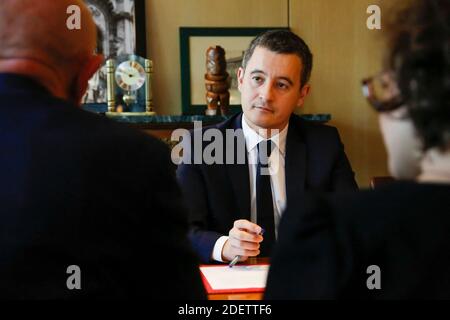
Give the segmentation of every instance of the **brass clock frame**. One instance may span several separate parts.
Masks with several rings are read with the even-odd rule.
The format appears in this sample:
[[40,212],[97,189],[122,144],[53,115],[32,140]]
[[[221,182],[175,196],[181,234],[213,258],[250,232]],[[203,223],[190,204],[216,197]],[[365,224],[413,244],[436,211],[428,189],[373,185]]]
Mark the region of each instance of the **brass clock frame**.
[[152,80],[153,76],[153,62],[148,59],[144,59],[145,63],[144,67],[145,71],[145,112],[116,112],[116,88],[115,77],[116,63],[115,59],[109,59],[106,61],[107,79],[107,102],[108,110],[107,115],[139,116],[151,116],[156,115],[153,108]]

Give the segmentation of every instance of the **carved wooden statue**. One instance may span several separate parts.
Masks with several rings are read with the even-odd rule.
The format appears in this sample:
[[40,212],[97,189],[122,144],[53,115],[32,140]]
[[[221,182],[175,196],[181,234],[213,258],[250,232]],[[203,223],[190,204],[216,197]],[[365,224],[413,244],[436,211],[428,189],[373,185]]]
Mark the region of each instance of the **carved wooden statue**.
[[214,47],[209,47],[206,52],[206,66],[207,72],[205,76],[206,97],[207,105],[206,115],[216,115],[219,106],[222,115],[226,115],[228,111],[230,95],[228,90],[230,86],[229,79],[229,75],[226,71],[226,67],[225,50],[219,46]]

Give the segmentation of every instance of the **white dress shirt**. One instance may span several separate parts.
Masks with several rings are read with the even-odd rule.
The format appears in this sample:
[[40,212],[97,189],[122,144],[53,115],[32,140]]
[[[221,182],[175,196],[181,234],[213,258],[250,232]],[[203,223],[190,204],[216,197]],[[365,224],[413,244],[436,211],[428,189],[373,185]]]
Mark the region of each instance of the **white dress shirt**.
[[[286,206],[285,162],[286,141],[289,124],[282,131],[270,138],[274,146],[273,150],[268,160],[268,165],[270,176],[273,203],[275,234],[277,238],[277,231],[281,215]],[[248,125],[244,114],[242,117],[242,128],[246,143],[246,147],[249,166],[249,173],[251,210],[250,214],[251,222],[256,223],[257,219],[256,196],[256,173],[258,157],[258,152],[257,145],[262,141],[266,139],[260,135]],[[224,244],[228,240],[228,236],[221,236],[216,242],[213,250],[212,259],[222,262],[222,252]]]

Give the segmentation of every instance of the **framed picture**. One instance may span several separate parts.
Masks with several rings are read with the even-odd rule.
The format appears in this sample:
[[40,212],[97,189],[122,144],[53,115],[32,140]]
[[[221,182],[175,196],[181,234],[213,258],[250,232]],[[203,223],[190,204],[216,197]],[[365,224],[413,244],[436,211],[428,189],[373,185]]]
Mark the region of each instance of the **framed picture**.
[[[145,9],[145,0],[85,0],[86,3],[92,14],[97,27],[97,52],[103,54],[106,60],[112,57],[129,54],[136,54],[146,58],[146,38]],[[89,81],[87,91],[82,101],[84,109],[95,112],[107,112],[107,103],[106,91],[107,89],[106,76],[106,66],[103,66]]]
[[237,79],[236,72],[241,65],[244,53],[253,38],[257,35],[263,32],[274,29],[289,29],[280,27],[266,28],[212,28],[190,27],[180,27],[180,47],[182,94],[182,108],[183,114],[188,115],[205,114],[206,104],[206,97],[205,80],[204,76],[206,72],[206,52],[209,47],[219,45],[225,50],[225,55],[227,63],[227,73],[231,76],[230,99],[230,113],[235,113],[241,111],[240,93],[237,86]]

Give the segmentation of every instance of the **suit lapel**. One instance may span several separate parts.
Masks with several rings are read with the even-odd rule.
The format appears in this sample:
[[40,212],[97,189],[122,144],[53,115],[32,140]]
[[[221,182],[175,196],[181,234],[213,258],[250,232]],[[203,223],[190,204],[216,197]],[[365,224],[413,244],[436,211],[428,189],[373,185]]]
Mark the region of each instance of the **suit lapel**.
[[286,193],[288,205],[290,200],[298,198],[299,194],[303,192],[305,188],[306,166],[306,147],[304,142],[302,139],[301,131],[299,127],[300,124],[295,121],[291,118],[287,136],[286,149],[285,166],[286,188]]
[[[235,164],[225,165],[230,181],[236,203],[239,209],[239,213],[235,214],[241,219],[245,219],[250,220],[250,188],[249,175],[248,162],[247,151],[245,147],[245,164],[236,164],[237,158],[237,144],[235,140],[234,146]],[[237,116],[232,123],[231,129],[242,129],[242,114]],[[244,139],[243,134],[239,139]],[[226,155],[226,149],[224,153]]]
[[250,194],[249,173],[248,164],[241,164],[239,165],[230,165],[226,166],[227,168],[233,190],[237,205],[239,209],[239,219],[245,219],[250,220]]

